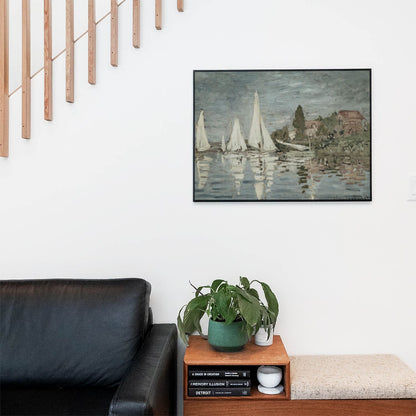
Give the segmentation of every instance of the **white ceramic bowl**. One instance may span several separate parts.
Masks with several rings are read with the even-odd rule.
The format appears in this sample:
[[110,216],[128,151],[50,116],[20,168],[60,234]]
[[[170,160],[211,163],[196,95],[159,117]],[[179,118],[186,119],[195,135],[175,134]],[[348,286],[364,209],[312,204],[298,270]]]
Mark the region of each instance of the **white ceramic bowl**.
[[274,366],[260,366],[257,371],[257,378],[260,384],[265,387],[272,388],[277,386],[281,382],[282,378],[282,372],[281,368]]

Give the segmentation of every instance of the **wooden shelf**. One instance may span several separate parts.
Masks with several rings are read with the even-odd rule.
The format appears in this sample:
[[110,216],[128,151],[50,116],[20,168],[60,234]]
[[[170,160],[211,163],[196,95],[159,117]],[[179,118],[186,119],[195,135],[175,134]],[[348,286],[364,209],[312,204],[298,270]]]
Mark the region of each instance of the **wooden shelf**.
[[189,346],[186,351],[184,361],[184,365],[203,366],[205,365],[210,366],[224,365],[229,366],[276,365],[277,361],[281,365],[288,365],[290,361],[280,336],[276,335],[272,346],[261,347],[254,344],[253,339],[246,345],[242,351],[230,353],[225,353],[216,351],[209,345],[208,341],[200,336],[190,336],[189,341]]
[[[226,353],[215,351],[209,344],[207,340],[199,336],[191,336],[189,340],[189,346],[185,352],[184,363],[184,383],[183,387],[184,401],[184,416],[197,414],[202,415],[209,411],[214,402],[216,411],[222,410],[226,411],[229,406],[237,407],[241,408],[241,415],[246,414],[245,411],[253,406],[250,403],[256,406],[268,406],[272,403],[278,401],[290,400],[290,361],[287,353],[280,336],[274,336],[274,341],[272,345],[267,347],[261,347],[254,344],[253,340],[248,343],[241,352]],[[239,368],[250,369],[252,386],[250,396],[236,397],[188,397],[188,371],[193,368],[201,368],[206,367],[210,369],[217,367],[231,369],[234,367]],[[278,395],[267,395],[259,392],[256,385],[258,385],[256,376],[257,368],[262,365],[273,365],[281,367],[283,371],[283,375],[284,391]]]

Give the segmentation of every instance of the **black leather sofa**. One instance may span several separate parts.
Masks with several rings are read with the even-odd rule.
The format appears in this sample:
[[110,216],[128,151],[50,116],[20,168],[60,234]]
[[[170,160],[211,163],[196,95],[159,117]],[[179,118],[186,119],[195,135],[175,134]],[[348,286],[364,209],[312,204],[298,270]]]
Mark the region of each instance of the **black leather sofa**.
[[81,280],[77,279],[50,279],[46,280],[14,280],[0,281],[0,386],[1,416],[84,416],[97,416],[176,415],[176,385],[177,333],[175,324],[153,324],[149,302],[151,285],[143,279]]

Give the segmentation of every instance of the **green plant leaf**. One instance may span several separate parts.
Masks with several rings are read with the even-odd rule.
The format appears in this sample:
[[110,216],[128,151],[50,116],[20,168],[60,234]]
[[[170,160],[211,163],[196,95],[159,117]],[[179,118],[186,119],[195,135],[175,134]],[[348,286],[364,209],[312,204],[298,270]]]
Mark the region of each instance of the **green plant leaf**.
[[246,291],[240,287],[239,286],[235,286],[234,291],[235,295],[237,296],[237,295],[244,298],[246,301],[251,302],[253,297],[252,295],[251,295]]
[[256,334],[261,327],[262,325],[262,316],[261,314],[254,328],[254,333]]
[[199,296],[194,298],[188,303],[187,308],[187,309],[192,310],[201,310],[205,311],[209,299],[209,295],[201,295]]
[[268,306],[269,310],[274,314],[274,320],[273,324],[275,324],[277,317],[279,313],[279,305],[277,299],[275,295],[269,286],[265,283],[261,282],[257,280],[252,280],[259,283],[262,287]]
[[252,288],[250,288],[246,291],[251,295],[255,297],[255,298],[259,300],[259,298],[260,300],[259,295],[256,289]]
[[229,308],[226,316],[225,317],[225,324],[228,325],[235,321],[237,316],[237,313],[234,308]]
[[200,320],[206,311],[209,299],[209,295],[201,295],[191,300],[186,307],[183,320],[184,328],[186,334],[191,334],[196,331],[201,332]]
[[239,309],[242,317],[251,327],[255,326],[259,318],[260,314],[260,305],[257,299],[251,296],[252,300],[247,300],[247,298],[239,293],[237,295]]
[[179,311],[177,318],[177,324],[180,337],[187,347],[188,345],[188,341],[185,330],[184,324],[182,320],[180,315],[182,311],[186,306],[185,304]]
[[225,321],[228,315],[228,310],[230,306],[231,300],[229,296],[227,296],[226,292],[221,291],[219,292],[211,294],[214,299],[218,313]]
[[224,283],[227,284],[227,282],[225,280],[221,279],[217,279],[213,281],[210,287],[211,288],[211,292],[216,292],[220,286]]
[[240,283],[244,289],[248,291],[249,288],[250,290],[250,285],[249,280],[245,277],[240,276]]
[[272,323],[271,320],[270,312],[264,307],[262,311],[262,325],[265,327],[267,327]]
[[250,340],[253,334],[253,326],[249,325],[246,321],[245,324],[244,328],[247,335],[247,339]]
[[235,289],[236,294],[244,298],[247,302],[257,304],[258,304],[260,308],[260,304],[259,299],[258,299],[254,296],[242,288],[238,286],[236,286]]
[[193,326],[197,332],[201,335],[202,335],[202,331],[200,321],[203,315],[203,312],[198,311],[194,310],[189,318],[193,320]]

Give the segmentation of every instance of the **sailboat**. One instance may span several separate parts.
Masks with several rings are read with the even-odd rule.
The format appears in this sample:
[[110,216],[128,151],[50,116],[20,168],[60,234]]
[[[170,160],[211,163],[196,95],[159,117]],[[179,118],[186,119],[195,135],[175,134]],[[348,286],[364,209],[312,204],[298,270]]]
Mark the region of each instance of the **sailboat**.
[[230,152],[246,151],[247,147],[243,136],[241,131],[239,119],[235,118],[232,130],[230,137],[226,146],[226,150]]
[[196,150],[200,152],[203,152],[210,149],[210,144],[209,144],[205,128],[204,119],[204,112],[202,109],[197,123],[196,130]]
[[248,142],[249,147],[257,149],[263,152],[276,151],[277,149],[272,140],[270,136],[264,123],[263,118],[260,112],[259,96],[256,90],[254,97],[253,115],[251,127]]
[[277,143],[292,149],[300,151],[305,151],[310,150],[308,146],[304,146],[304,145],[290,143],[277,140],[276,141]]
[[221,149],[224,153],[226,151],[226,147],[224,134],[222,137]]

